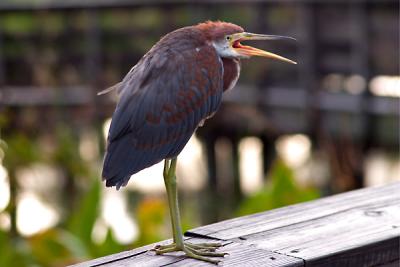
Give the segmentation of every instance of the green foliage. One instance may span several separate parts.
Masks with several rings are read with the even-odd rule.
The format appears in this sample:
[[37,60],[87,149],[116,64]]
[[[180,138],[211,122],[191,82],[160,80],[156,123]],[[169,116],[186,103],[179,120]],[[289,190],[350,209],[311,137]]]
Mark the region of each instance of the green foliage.
[[72,258],[83,258],[81,253],[78,248],[81,247],[77,242],[73,245],[77,247],[71,247],[68,236],[63,230],[56,228],[43,232],[36,235],[28,239],[29,245],[31,249],[31,253],[34,257],[34,261],[41,266],[61,266],[70,263]]
[[20,12],[16,13],[2,14],[2,16],[0,22],[1,25],[3,30],[8,33],[19,34],[27,34],[31,32],[36,29],[37,25],[35,18],[32,13],[24,12]]
[[81,158],[79,151],[79,147],[78,138],[72,134],[71,129],[64,126],[65,125],[59,125],[56,131],[57,147],[52,156],[52,161],[58,164],[76,176],[89,176],[89,169],[87,165]]
[[237,212],[238,216],[247,215],[284,206],[306,201],[318,198],[320,195],[317,189],[311,188],[302,188],[296,184],[293,171],[281,160],[277,160],[273,166],[269,175],[270,183],[266,184],[259,192],[249,197],[242,202]]
[[4,140],[5,142],[5,149],[4,165],[9,169],[13,170],[18,166],[28,165],[29,164],[40,159],[40,154],[37,145],[30,140],[26,135],[20,134],[16,134],[9,138]]
[[18,245],[19,240],[14,239],[14,240],[10,238],[9,234],[7,232],[0,230],[0,266],[26,266],[30,262],[29,258],[29,254],[21,252],[21,246]]
[[85,245],[89,246],[92,242],[92,231],[100,210],[100,191],[101,193],[100,185],[100,181],[94,180],[91,187],[82,198],[75,209],[70,218],[67,229],[73,234],[79,238]]
[[[79,205],[74,209],[65,229],[58,226],[40,233],[28,238],[11,238],[9,233],[0,231],[0,266],[37,266],[50,267],[63,266],[78,262],[111,254],[127,249],[127,247],[118,243],[113,236],[112,231],[107,228],[107,234],[105,239],[97,245],[92,239],[92,235],[94,226],[99,214],[100,198],[101,187],[99,181],[95,180],[86,194],[83,194],[79,201]],[[155,217],[150,217],[151,220]]]
[[140,10],[132,11],[121,10],[117,11],[106,11],[101,14],[100,19],[100,23],[101,27],[105,30],[109,30],[113,31],[118,30],[125,27],[129,28],[134,26],[135,30],[143,29],[150,30],[158,28],[161,23],[162,13],[159,9],[151,8],[141,8]]
[[139,203],[136,211],[137,221],[139,229],[139,236],[135,244],[137,246],[152,243],[161,240],[163,237],[164,228],[166,217],[167,209],[166,202],[163,200],[155,198],[148,198],[150,199],[145,199]]
[[5,141],[1,148],[5,153],[4,164],[11,174],[20,167],[28,166],[34,162],[41,161],[61,166],[70,177],[68,179],[75,179],[79,177],[88,177],[79,189],[75,184],[77,195],[71,196],[68,200],[74,204],[68,212],[66,220],[55,227],[28,238],[24,238],[17,236],[12,236],[10,232],[0,232],[0,266],[41,266],[45,267],[62,266],[118,252],[127,248],[116,241],[110,229],[106,229],[107,233],[106,238],[100,243],[93,242],[92,235],[94,226],[99,217],[100,210],[101,186],[99,177],[93,174],[90,166],[80,158],[78,138],[72,133],[71,129],[60,125],[55,132],[54,148],[49,151],[38,144],[37,140],[33,141],[23,134],[17,134],[5,137]]
[[92,236],[95,223],[99,216],[100,200],[101,187],[99,181],[95,180],[88,191],[81,198],[78,206],[74,210],[65,230],[59,227],[50,229],[45,232],[37,234],[29,239],[29,244],[31,248],[31,252],[36,262],[42,266],[63,266],[74,263],[111,254],[127,248],[118,243],[113,236],[111,230],[107,229],[106,239],[98,244],[93,241]]
[[107,232],[105,240],[100,244],[92,246],[93,247],[92,252],[93,257],[91,258],[98,257],[108,255],[115,253],[120,252],[127,249],[127,247],[118,243],[114,237],[112,232],[111,229],[107,229]]

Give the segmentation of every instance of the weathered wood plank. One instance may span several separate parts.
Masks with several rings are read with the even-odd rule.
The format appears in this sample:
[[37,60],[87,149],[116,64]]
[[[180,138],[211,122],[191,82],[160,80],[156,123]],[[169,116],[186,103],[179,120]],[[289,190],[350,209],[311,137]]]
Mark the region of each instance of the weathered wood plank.
[[247,243],[256,245],[257,247],[301,258],[305,260],[307,265],[312,263],[317,266],[319,265],[324,266],[329,263],[329,266],[346,266],[343,262],[347,262],[348,266],[357,266],[361,265],[374,266],[382,262],[389,262],[399,258],[400,206],[400,199],[391,206],[382,206],[376,205],[370,209],[364,210],[347,210],[347,211],[285,227],[243,237]]
[[[297,266],[304,266],[304,262],[300,259],[295,257],[288,257],[288,256],[258,248],[250,245],[241,244],[236,242],[233,242],[224,247],[224,250],[230,254],[223,259],[223,266],[268,266],[272,267]],[[210,266],[209,264],[191,259],[186,259],[171,265],[172,266],[194,266],[192,267]]]
[[223,222],[223,225],[216,224],[192,230],[189,234],[207,235],[215,238],[228,239],[236,238],[246,244],[260,248],[303,259],[307,266],[376,266],[383,263],[390,263],[400,259],[400,183],[395,183],[383,187],[369,188],[338,195],[315,201],[292,206],[276,210]]
[[[182,253],[178,252],[164,255],[157,255],[151,250],[156,244],[153,244],[141,248],[116,254],[79,264],[73,265],[73,267],[93,267],[98,266],[117,267],[137,267],[164,266],[192,266],[196,267],[209,266],[216,266],[208,263],[184,257]],[[257,264],[261,264],[261,266],[267,266],[276,267],[280,266],[287,267],[291,267],[304,266],[303,262],[304,261],[298,258],[281,254],[258,248],[252,245],[248,245],[230,241],[225,241],[223,247],[218,251],[230,253],[222,259],[224,266],[254,266]],[[212,242],[209,238],[208,240],[201,238],[190,238],[190,241],[194,243],[207,242]],[[165,241],[157,244],[166,243]]]
[[125,251],[118,253],[99,258],[84,262],[72,265],[69,266],[74,267],[92,267],[105,265],[128,258],[132,258],[133,259],[143,254],[152,249],[155,245],[160,244],[167,244],[171,242],[171,240],[167,240],[152,244],[151,244],[131,250]]
[[196,228],[187,232],[219,239],[231,239],[262,232],[269,230],[281,228],[291,225],[327,216],[345,211],[351,209],[361,209],[371,207],[378,203],[385,205],[385,203],[391,203],[400,199],[400,182],[396,182],[382,187],[374,187],[357,190],[312,201],[286,207],[265,212],[233,219]]
[[[192,242],[204,242],[203,236],[209,239],[221,239],[225,244],[220,250],[231,254],[223,259],[223,266],[360,266],[399,266],[400,260],[400,182],[380,187],[363,189],[326,198],[253,215],[226,221],[198,228],[187,232]],[[186,258],[180,253],[173,253],[169,255],[157,256],[150,250],[156,244],[152,244],[141,248],[116,254],[75,265],[75,267],[104,266],[112,267],[125,266],[212,266],[207,263]],[[162,241],[166,243],[171,241]]]
[[329,254],[320,258],[316,258],[308,259],[305,262],[307,266],[319,266],[342,267],[349,266],[347,267],[362,266],[390,266],[395,263],[397,267],[400,266],[399,251],[399,237],[388,239],[377,243],[372,243],[365,246],[360,247],[356,247],[352,249],[338,252],[333,254]]

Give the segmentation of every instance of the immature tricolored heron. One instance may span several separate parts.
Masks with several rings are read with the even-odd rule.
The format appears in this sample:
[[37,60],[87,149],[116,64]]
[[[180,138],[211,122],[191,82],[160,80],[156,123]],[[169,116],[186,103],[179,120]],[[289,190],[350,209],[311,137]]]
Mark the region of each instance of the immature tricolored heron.
[[204,256],[225,256],[214,251],[221,245],[217,243],[195,244],[184,241],[180,221],[175,172],[178,156],[196,129],[215,113],[220,105],[223,92],[232,88],[237,82],[240,71],[240,59],[259,56],[275,59],[295,64],[295,62],[275,54],[249,46],[242,45],[241,42],[247,40],[265,40],[294,39],[289,37],[248,33],[239,26],[223,22],[206,22],[197,25],[178,29],[166,35],[134,66],[120,83],[103,92],[105,93],[117,88],[120,98],[113,116],[108,136],[107,150],[104,161],[102,176],[108,187],[113,186],[119,188],[126,185],[133,174],[164,160],[164,179],[167,192],[173,231],[173,243],[165,246],[158,246],[154,249],[157,254],[175,251],[182,251],[189,257],[216,263],[217,261]]

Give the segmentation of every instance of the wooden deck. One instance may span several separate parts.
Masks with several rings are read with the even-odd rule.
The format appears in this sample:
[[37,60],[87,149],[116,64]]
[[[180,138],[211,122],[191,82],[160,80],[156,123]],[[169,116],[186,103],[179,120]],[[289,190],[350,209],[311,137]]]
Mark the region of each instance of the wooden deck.
[[[185,236],[193,242],[220,240],[225,244],[220,250],[229,253],[220,264],[224,266],[362,266],[400,266],[400,182],[380,187],[368,188],[354,191],[252,215],[233,219],[197,228],[186,232]],[[156,255],[150,250],[155,244],[73,265],[77,267],[108,266],[214,266],[210,264],[185,258],[178,253],[162,256]],[[166,243],[170,241],[166,240],[159,243]]]

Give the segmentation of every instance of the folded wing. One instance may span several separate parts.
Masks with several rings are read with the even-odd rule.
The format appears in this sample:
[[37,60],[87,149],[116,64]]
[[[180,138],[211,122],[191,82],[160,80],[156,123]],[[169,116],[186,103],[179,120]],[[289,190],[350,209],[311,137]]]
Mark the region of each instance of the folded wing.
[[120,100],[115,111],[110,128],[102,176],[108,186],[120,187],[126,185],[131,175],[164,159],[176,157],[186,144],[202,120],[212,115],[220,105],[223,88],[223,66],[213,47],[206,45],[202,47],[190,47],[182,51],[174,51],[169,48],[151,51],[129,72],[120,85]]

